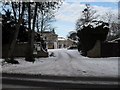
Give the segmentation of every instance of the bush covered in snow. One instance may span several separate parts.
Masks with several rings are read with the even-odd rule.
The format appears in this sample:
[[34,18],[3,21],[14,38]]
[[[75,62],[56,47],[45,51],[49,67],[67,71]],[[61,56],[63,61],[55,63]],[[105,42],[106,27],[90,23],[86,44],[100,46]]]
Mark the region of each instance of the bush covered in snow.
[[93,48],[97,40],[104,41],[105,41],[109,30],[108,23],[107,23],[100,21],[93,21],[88,23],[87,23],[81,26],[81,28],[77,31],[77,35],[79,38],[79,44],[78,48],[80,48],[77,50],[81,51],[80,50],[84,53],[84,55],[88,54],[86,52]]

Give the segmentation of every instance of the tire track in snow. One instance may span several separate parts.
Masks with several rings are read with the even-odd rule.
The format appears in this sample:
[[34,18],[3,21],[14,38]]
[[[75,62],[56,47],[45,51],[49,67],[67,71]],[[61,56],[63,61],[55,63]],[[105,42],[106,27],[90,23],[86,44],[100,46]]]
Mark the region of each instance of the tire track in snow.
[[62,51],[57,53],[60,53],[58,55],[58,59],[60,63],[59,63],[61,66],[62,70],[68,71],[66,72],[68,73],[69,71],[70,75],[76,75],[76,71],[73,67],[71,62],[72,60],[71,56],[67,54],[66,50]]
[[[83,74],[83,71],[81,70],[78,69],[80,68],[76,67],[77,65],[76,66],[76,61],[75,60],[79,58],[77,57],[75,57],[74,54],[67,52],[65,52],[71,59],[69,63],[70,63],[75,72],[76,72],[75,75],[79,75]],[[75,62],[75,63],[74,64],[74,62]]]

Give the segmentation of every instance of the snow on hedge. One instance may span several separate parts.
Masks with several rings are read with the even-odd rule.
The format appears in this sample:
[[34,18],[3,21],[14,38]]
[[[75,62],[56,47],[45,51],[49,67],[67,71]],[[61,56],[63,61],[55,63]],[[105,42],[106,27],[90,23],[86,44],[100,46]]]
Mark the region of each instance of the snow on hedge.
[[109,25],[108,25],[101,21],[90,21],[92,22],[87,22],[83,25],[80,26],[80,29],[84,29],[82,28],[90,26],[91,28],[95,28],[99,26],[104,25],[103,28],[109,28]]

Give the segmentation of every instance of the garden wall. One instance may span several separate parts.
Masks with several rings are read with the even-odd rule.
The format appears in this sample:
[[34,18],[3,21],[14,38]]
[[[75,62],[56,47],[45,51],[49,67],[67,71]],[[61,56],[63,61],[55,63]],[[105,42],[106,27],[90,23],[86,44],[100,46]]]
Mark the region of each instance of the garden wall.
[[101,44],[100,40],[97,40],[95,45],[92,49],[87,52],[87,56],[90,57],[94,58],[101,57]]
[[120,41],[119,43],[117,42],[103,42],[97,41],[95,45],[92,49],[87,52],[87,56],[92,58],[105,57],[120,57]]
[[[22,43],[24,44],[16,44],[15,49],[13,55],[13,56],[18,57],[25,57],[26,53],[27,45],[27,43]],[[7,56],[9,49],[9,45],[7,44],[5,45],[3,45],[2,48],[2,58],[5,58]],[[40,52],[36,55],[34,56],[37,57],[48,57],[48,53],[42,51]]]
[[101,43],[101,57],[118,57],[119,56],[120,58],[120,43],[115,42],[117,43],[113,42],[111,43]]

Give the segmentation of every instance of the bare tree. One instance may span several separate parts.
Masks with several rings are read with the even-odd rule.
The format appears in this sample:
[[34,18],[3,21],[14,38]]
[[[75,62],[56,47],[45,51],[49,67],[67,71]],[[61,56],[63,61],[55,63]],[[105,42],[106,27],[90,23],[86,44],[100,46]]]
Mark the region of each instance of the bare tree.
[[[13,54],[16,43],[17,38],[19,33],[20,26],[22,22],[23,14],[24,16],[25,7],[25,3],[23,1],[22,6],[22,11],[19,18],[18,19],[18,23],[17,21],[15,33],[13,39],[9,48],[8,55],[5,60],[7,60],[5,61],[12,63],[10,62],[14,63],[18,63],[14,60],[14,58]],[[11,7],[13,8],[13,12],[15,9],[15,7]],[[16,13],[14,12],[14,16],[16,16]],[[13,5],[14,6],[14,3],[12,3]]]
[[41,33],[45,30],[48,30],[51,26],[51,22],[55,21],[55,13],[60,7],[62,3],[61,0],[59,0],[55,2],[40,2],[38,8],[39,6],[38,13],[38,20],[39,18],[38,22],[39,26],[38,28],[40,29]]
[[[16,26],[15,33],[13,37],[14,37],[10,46],[7,57],[6,56],[6,61],[8,62],[15,61],[14,58],[13,54],[16,43],[17,38],[19,33],[20,26],[25,23],[22,22],[25,20],[29,21],[28,22],[28,24],[29,36],[28,47],[27,52],[30,52],[26,54],[29,54],[27,55],[26,56],[26,60],[30,61],[34,61],[33,53],[34,39],[34,33],[37,26],[38,28],[40,24],[40,27],[41,31],[45,30],[45,28],[47,28],[54,19],[54,15],[53,11],[58,8],[59,8],[59,1],[62,1],[60,0],[59,0],[55,2],[21,2],[23,3],[19,2],[11,2],[9,3],[9,7],[12,8],[12,14],[14,15],[15,23],[16,21],[15,26]],[[35,22],[39,22],[38,21],[40,20],[41,23],[38,25],[36,24],[39,24]],[[3,9],[5,9],[4,7]],[[39,9],[39,13],[38,11]],[[39,15],[40,13],[40,17]],[[36,20],[37,18],[38,20]]]
[[79,30],[81,26],[90,22],[97,19],[97,18],[100,16],[96,15],[96,10],[93,10],[95,9],[88,4],[86,4],[86,6],[84,10],[83,9],[81,17],[77,20],[76,25],[76,30]]
[[114,40],[114,36],[115,38],[117,34],[118,36],[119,30],[118,16],[117,15],[110,11],[108,13],[107,11],[103,17],[103,20],[107,22],[109,25],[110,29],[108,35],[107,40],[111,40],[113,38]]
[[[57,9],[56,4],[57,6],[58,2],[38,2],[30,3],[29,1],[28,8],[28,21],[29,33],[30,31],[29,35],[28,50],[27,48],[26,58],[24,58],[28,61],[34,61],[33,51],[34,47],[33,49],[34,43],[34,37],[35,27],[37,28],[37,32],[39,32],[39,25],[41,29],[41,33],[48,25],[48,23],[50,23],[53,19],[54,13],[52,13],[53,9]],[[31,21],[32,19],[32,23],[31,25]],[[33,16],[33,18],[30,17]],[[32,25],[32,30],[31,28]],[[40,21],[40,25],[39,23]]]
[[[34,39],[35,25],[37,15],[38,3],[37,2],[33,3],[29,2],[27,3],[28,5],[28,26],[29,30],[29,34],[28,38],[29,36],[28,40],[29,38],[28,45],[26,53],[26,56],[25,60],[28,61],[33,61],[31,62],[35,61],[33,54],[33,52],[34,46],[33,48],[34,44]],[[31,14],[32,9],[34,13],[33,12],[33,17],[32,30],[31,27],[31,18],[32,12]],[[31,9],[31,7],[32,3],[35,7]]]

